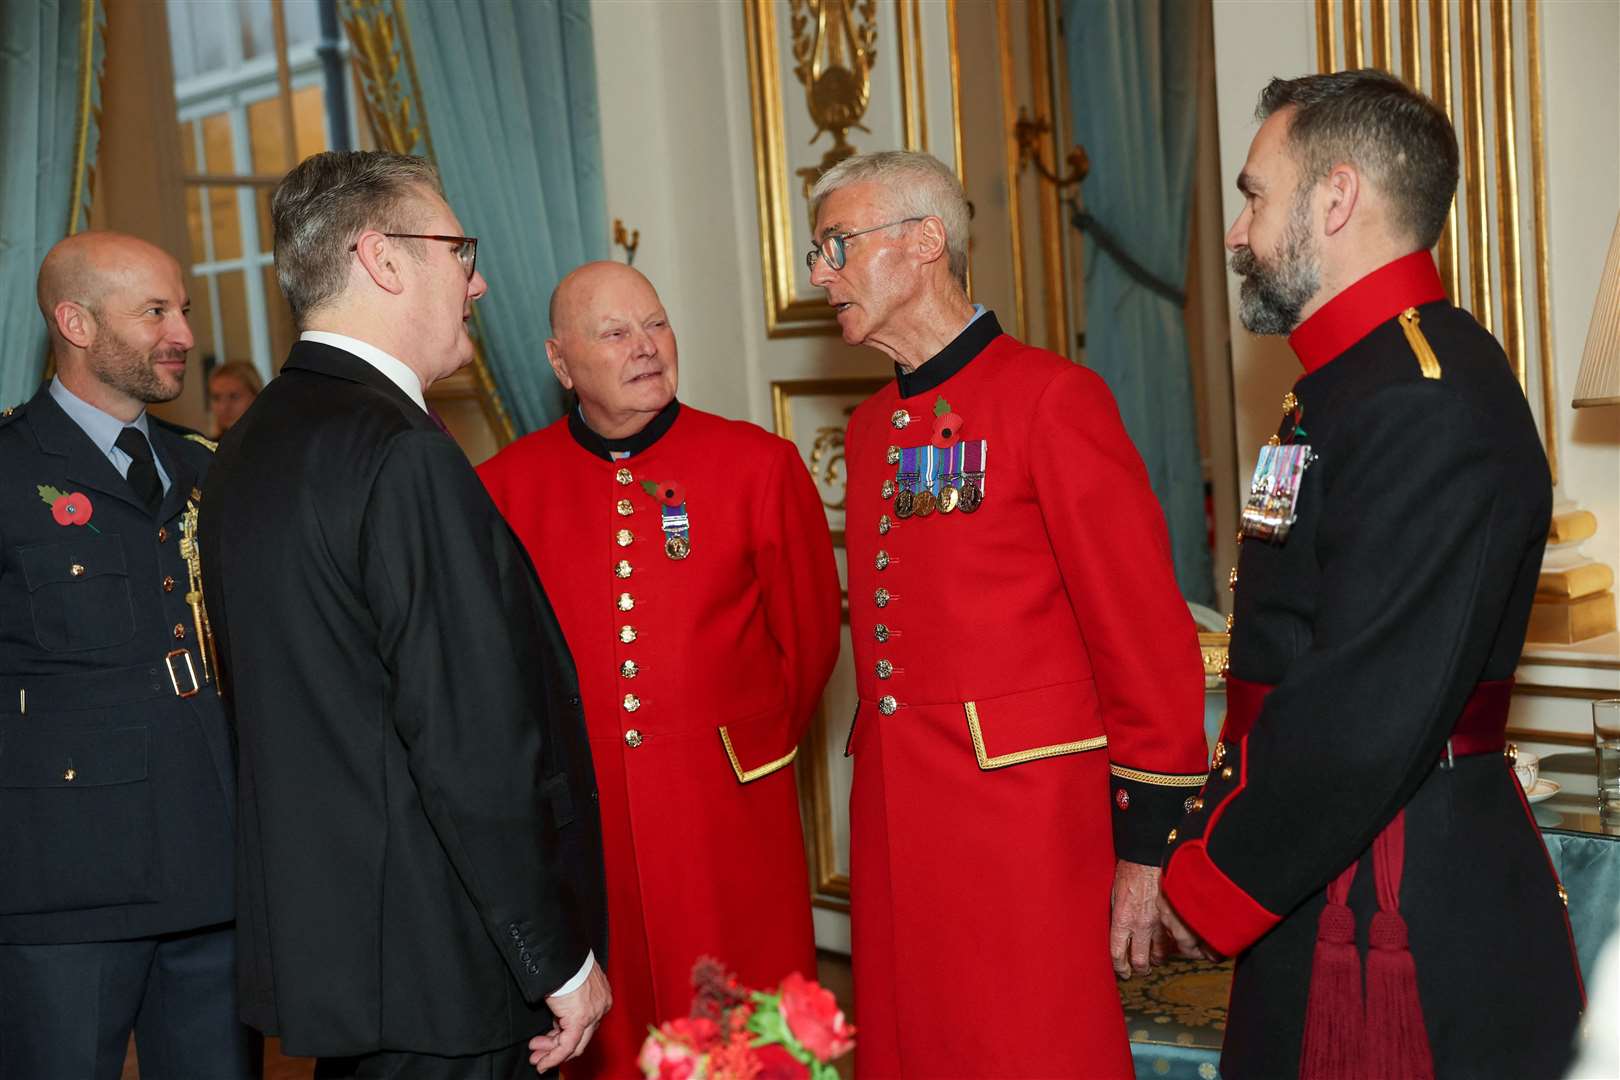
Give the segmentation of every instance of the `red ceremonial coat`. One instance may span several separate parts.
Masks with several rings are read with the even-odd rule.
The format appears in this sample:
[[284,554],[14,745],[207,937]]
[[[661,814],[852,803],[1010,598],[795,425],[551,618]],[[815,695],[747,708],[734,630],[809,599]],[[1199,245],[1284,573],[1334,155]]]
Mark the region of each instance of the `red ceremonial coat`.
[[[710,954],[735,970],[746,985],[769,988],[794,969],[813,977],[815,960],[807,870],[792,761],[837,656],[841,601],[828,529],[818,494],[791,444],[757,428],[673,403],[635,438],[605,444],[574,415],[516,442],[479,468],[484,483],[527,549],[557,614],[577,667],[599,789],[609,897],[608,975],[615,1001],[585,1056],[568,1067],[569,1077],[639,1077],[634,1059],[651,1023],[688,1014],[693,961]],[[691,548],[683,560],[667,556],[661,502],[642,488],[643,481],[683,487]],[[621,461],[605,457],[616,445],[635,452]]]
[[[861,1078],[1127,1077],[1133,1074],[1108,948],[1110,897],[1116,857],[1157,864],[1168,831],[1205,775],[1202,666],[1193,621],[1175,586],[1162,514],[1107,388],[1093,372],[1004,335],[988,311],[931,361],[872,396],[852,416],[846,443],[850,607],[859,703],[849,744],[855,767],[851,802],[853,942]],[[938,405],[955,415],[942,422],[958,437],[983,494],[978,507],[903,517],[913,450],[931,445]]]

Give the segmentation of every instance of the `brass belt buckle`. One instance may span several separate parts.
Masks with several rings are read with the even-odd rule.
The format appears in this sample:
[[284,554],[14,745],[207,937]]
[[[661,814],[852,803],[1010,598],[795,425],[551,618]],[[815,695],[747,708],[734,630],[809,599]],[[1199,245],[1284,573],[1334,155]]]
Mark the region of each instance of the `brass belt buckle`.
[[[197,694],[201,688],[188,649],[180,648],[166,654],[165,660],[172,686],[176,695],[181,698],[188,698]],[[177,656],[184,659],[184,670],[187,677],[188,688],[183,690],[176,661]]]

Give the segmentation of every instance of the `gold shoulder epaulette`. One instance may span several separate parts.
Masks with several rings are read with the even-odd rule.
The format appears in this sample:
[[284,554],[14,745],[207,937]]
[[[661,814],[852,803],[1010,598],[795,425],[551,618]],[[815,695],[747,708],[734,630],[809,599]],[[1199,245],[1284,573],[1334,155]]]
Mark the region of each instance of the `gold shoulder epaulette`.
[[198,433],[193,432],[183,435],[185,439],[192,441],[201,445],[211,452],[217,452],[217,442],[206,437]]
[[1442,369],[1437,357],[1422,331],[1419,324],[1419,315],[1416,307],[1409,307],[1398,316],[1404,334],[1419,363],[1424,378],[1439,380],[1442,375]]

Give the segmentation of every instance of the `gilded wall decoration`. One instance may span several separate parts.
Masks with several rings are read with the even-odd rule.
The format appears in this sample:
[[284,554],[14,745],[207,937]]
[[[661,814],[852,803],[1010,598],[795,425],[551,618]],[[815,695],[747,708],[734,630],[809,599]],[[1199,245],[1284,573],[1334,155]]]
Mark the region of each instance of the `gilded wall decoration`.
[[[857,152],[898,148],[927,149],[920,74],[921,30],[915,0],[744,0],[767,332],[771,337],[837,333],[837,325],[819,290],[811,286],[804,256],[811,244],[808,190],[826,169]],[[878,62],[888,51],[887,41],[893,41],[894,62]]]

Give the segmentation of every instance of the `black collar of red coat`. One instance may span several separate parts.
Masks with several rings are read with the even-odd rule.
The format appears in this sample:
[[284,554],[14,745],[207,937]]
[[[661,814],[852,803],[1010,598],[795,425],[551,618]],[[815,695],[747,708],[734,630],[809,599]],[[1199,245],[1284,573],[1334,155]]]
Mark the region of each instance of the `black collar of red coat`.
[[568,430],[578,444],[593,455],[607,461],[615,461],[614,454],[633,456],[646,450],[659,440],[674,424],[680,409],[679,400],[673,399],[639,431],[624,438],[606,439],[594,432],[584,421],[577,406],[568,413]]
[[1445,299],[1446,294],[1432,258],[1426,249],[1399,258],[1366,275],[1337,294],[1293,331],[1287,340],[1307,373],[1314,372],[1345,352],[1379,326],[1410,308]]
[[896,364],[897,385],[900,398],[910,398],[933,390],[963,369],[1003,332],[993,312],[988,310],[974,320],[954,339],[937,354],[911,372],[905,372]]

